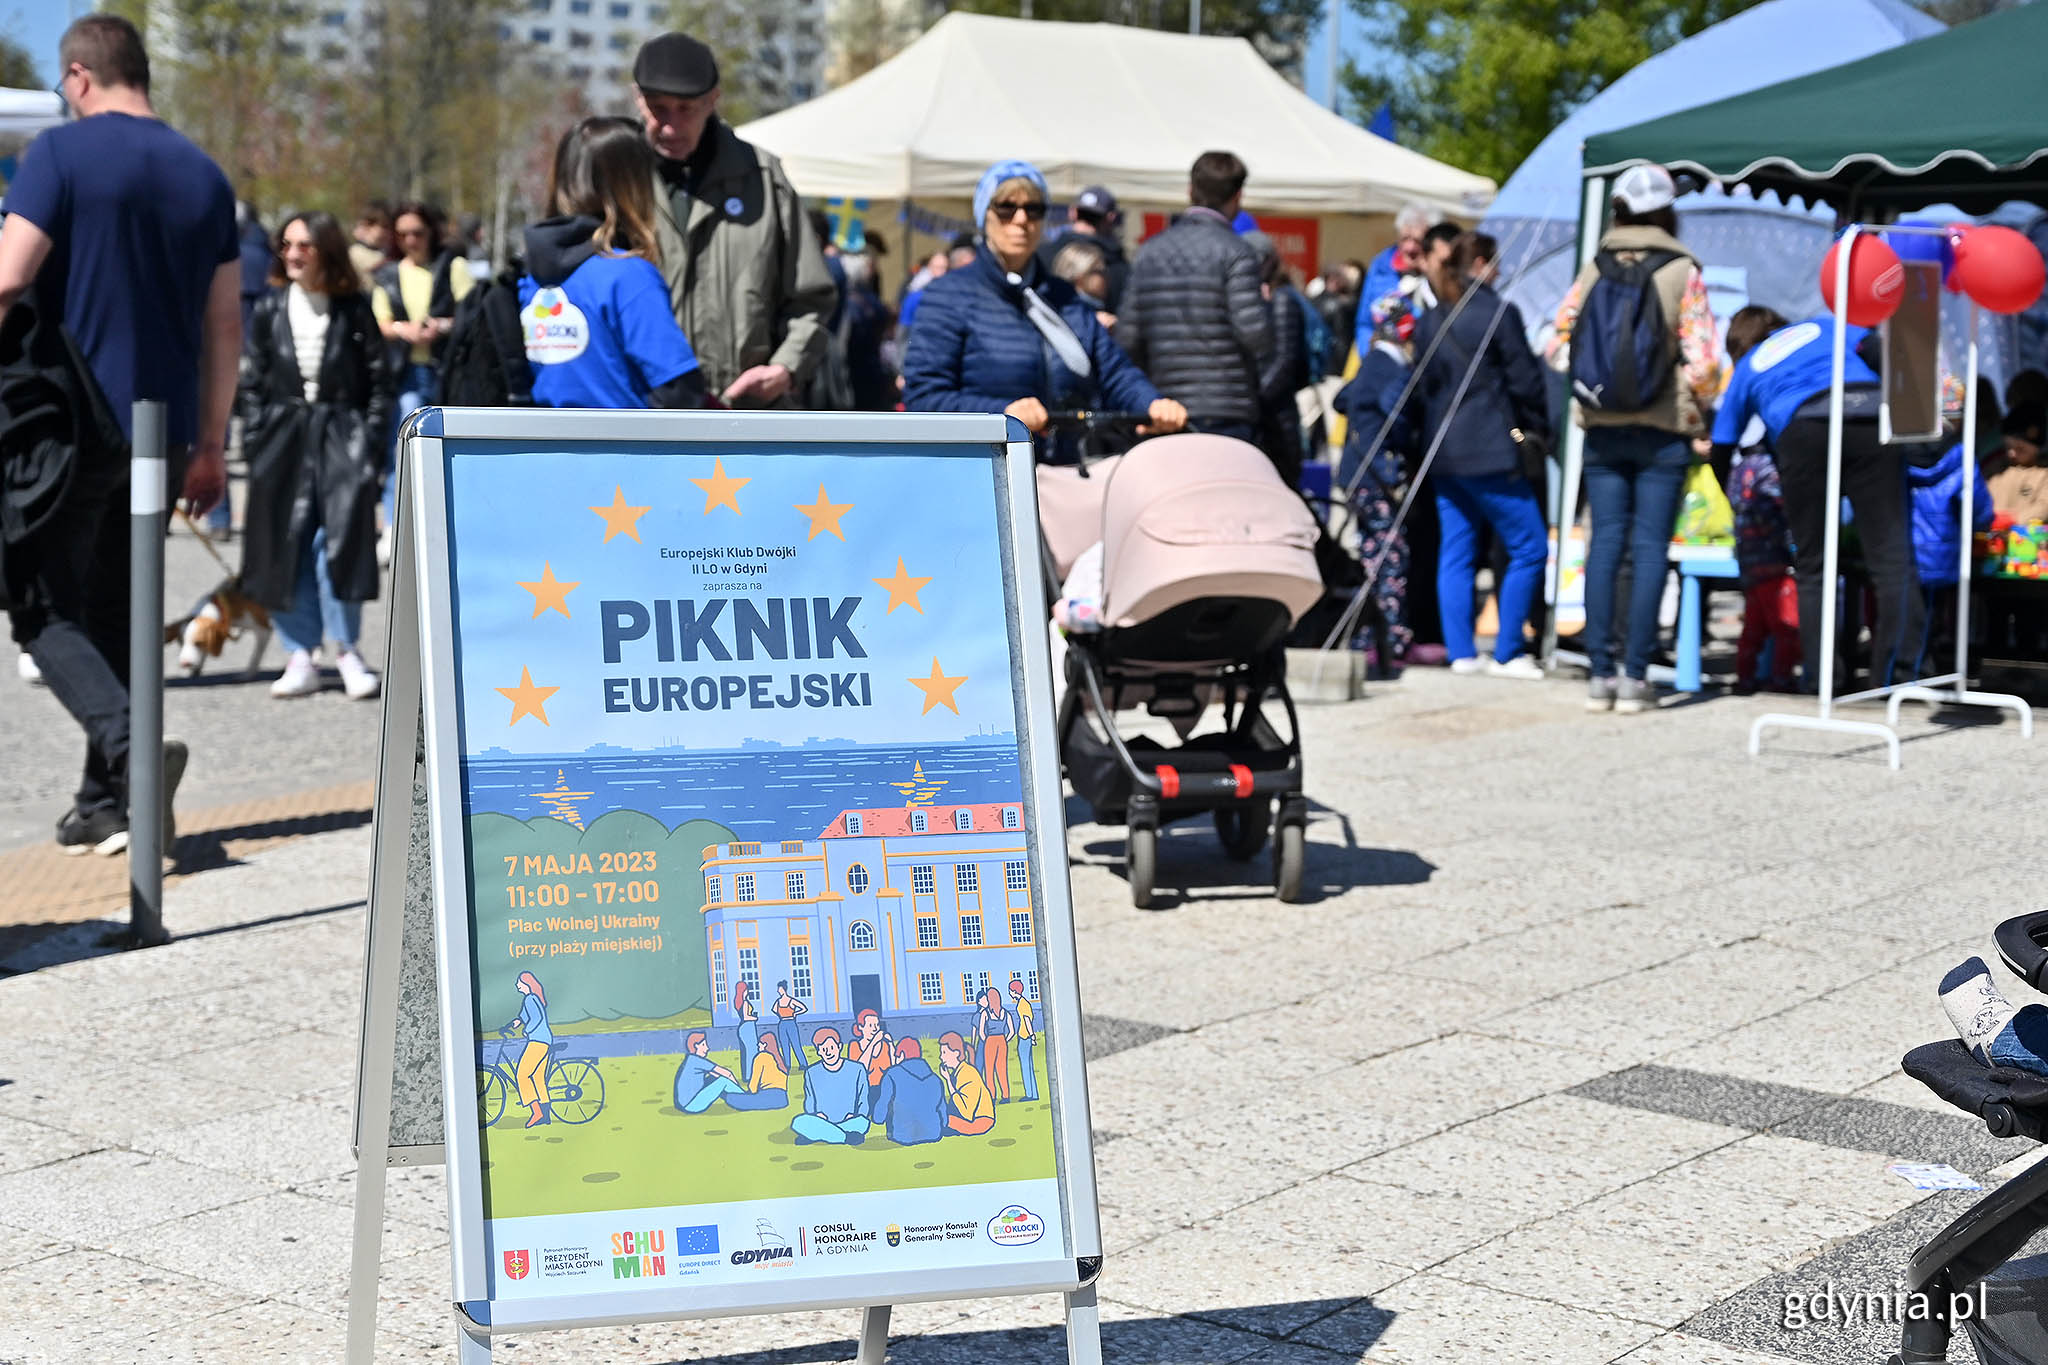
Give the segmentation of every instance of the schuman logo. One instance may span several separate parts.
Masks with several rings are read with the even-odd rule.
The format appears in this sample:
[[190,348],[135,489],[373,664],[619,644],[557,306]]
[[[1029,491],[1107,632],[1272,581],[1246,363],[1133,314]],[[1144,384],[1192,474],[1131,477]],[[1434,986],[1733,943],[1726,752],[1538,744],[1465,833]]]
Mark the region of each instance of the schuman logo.
[[1006,1246],[1019,1246],[1034,1243],[1042,1237],[1045,1227],[1042,1219],[1022,1206],[1013,1204],[999,1211],[987,1224],[987,1234],[995,1244]]
[[525,1279],[531,1271],[531,1258],[529,1250],[508,1250],[503,1253],[503,1264],[507,1278],[516,1281]]

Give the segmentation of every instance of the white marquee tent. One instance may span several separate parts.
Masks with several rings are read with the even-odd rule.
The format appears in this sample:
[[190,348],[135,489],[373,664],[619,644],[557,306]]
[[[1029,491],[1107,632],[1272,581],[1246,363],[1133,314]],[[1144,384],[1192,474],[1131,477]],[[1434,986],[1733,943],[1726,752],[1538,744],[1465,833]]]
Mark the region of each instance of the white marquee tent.
[[1475,218],[1491,201],[1494,183],[1381,139],[1316,104],[1271,68],[1244,39],[1188,36],[1117,25],[1025,21],[953,12],[906,49],[865,76],[818,98],[743,126],[741,136],[779,155],[803,195],[897,200],[970,198],[979,175],[994,160],[1018,156],[1041,167],[1055,196],[1067,197],[1089,184],[1106,184],[1127,204],[1175,205],[1185,203],[1187,168],[1206,149],[1229,149],[1250,167],[1244,203],[1253,213],[1385,215],[1415,201],[1446,215]]
[[0,88],[0,135],[29,136],[64,122],[62,100],[52,91],[37,91]]

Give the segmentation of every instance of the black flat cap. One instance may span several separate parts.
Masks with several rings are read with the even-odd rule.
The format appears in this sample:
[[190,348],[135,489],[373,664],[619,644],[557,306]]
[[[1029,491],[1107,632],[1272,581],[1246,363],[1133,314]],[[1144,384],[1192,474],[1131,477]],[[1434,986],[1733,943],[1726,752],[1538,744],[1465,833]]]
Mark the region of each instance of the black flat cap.
[[633,81],[642,91],[690,98],[705,94],[719,86],[719,73],[715,57],[706,45],[683,33],[671,32],[652,37],[639,49],[633,71]]

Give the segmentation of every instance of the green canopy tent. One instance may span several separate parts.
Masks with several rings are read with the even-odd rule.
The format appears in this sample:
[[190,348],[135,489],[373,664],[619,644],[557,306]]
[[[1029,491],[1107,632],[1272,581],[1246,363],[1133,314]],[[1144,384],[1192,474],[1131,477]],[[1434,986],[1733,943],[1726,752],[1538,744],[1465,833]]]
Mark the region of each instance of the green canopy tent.
[[[1895,218],[1898,211],[1943,202],[1981,213],[2013,199],[2048,204],[2048,127],[2038,113],[2048,102],[2048,3],[2030,4],[1860,59],[1760,89],[1592,137],[1583,146],[1584,183],[1578,257],[1581,267],[1592,259],[1606,219],[1613,178],[1632,164],[1657,163],[1683,175],[1832,204],[1843,220]],[[1583,460],[1583,432],[1575,423],[1566,428],[1557,526],[1575,519]],[[1542,648],[1555,658],[1559,554],[1546,578],[1546,601],[1551,605]]]
[[1628,165],[1651,161],[1721,182],[1829,202],[1847,217],[1944,201],[1982,212],[2008,200],[2048,198],[2048,130],[2038,112],[2048,103],[2048,5],[2025,5],[1897,48],[1736,97],[1591,137],[1582,155],[1589,192]]

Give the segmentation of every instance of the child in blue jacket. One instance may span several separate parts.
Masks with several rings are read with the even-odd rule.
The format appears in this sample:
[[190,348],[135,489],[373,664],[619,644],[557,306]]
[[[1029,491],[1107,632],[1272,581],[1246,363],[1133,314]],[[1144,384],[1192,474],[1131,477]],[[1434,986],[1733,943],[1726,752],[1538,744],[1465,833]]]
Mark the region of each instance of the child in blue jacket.
[[[1937,614],[1937,604],[1954,600],[1962,549],[1962,446],[1959,441],[1936,456],[1934,444],[1908,454],[1906,473],[1909,491],[1912,540],[1921,589],[1928,608],[1914,672],[1924,674],[1933,666],[1934,624],[1937,615],[1953,615],[1953,608]],[[1994,518],[1993,498],[1979,463],[1975,469],[1972,517],[1976,531],[1989,530]],[[2000,423],[1995,390],[1987,381],[1980,381],[1978,431],[1996,433]],[[1960,388],[1945,408],[1952,430],[1960,420]]]

